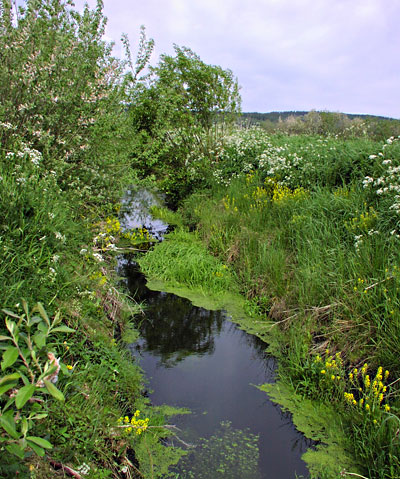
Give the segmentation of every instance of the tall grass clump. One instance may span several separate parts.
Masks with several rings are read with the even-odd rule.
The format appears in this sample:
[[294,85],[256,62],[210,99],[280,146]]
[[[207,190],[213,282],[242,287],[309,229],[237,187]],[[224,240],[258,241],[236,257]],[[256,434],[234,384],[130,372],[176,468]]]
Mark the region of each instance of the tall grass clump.
[[191,234],[184,230],[176,230],[168,235],[163,242],[159,243],[154,249],[138,260],[143,273],[152,278],[158,278],[173,284],[202,289],[204,293],[218,293],[230,290],[234,287],[234,284],[232,276],[226,265],[221,262],[210,254],[202,243]]

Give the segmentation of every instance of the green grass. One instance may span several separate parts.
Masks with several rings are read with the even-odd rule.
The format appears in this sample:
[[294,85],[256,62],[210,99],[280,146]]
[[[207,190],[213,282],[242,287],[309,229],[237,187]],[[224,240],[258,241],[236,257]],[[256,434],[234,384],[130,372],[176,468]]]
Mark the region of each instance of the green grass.
[[[272,139],[275,148],[280,145],[303,156],[305,166],[281,170],[278,183],[276,177],[265,181],[265,170],[241,174],[227,186],[216,184],[208,193],[202,192],[187,199],[180,211],[189,226],[197,225],[197,234],[217,258],[232,270],[240,290],[268,318],[278,322],[274,330],[280,346],[274,340],[274,350],[280,359],[282,380],[292,384],[299,393],[318,401],[337,401],[336,412],[343,422],[356,461],[363,465],[362,472],[370,478],[393,478],[400,474],[398,437],[394,433],[400,405],[397,379],[400,375],[398,338],[400,331],[400,260],[397,217],[391,211],[392,197],[378,195],[361,184],[365,175],[382,175],[378,161],[368,158],[377,144],[367,140],[337,141],[306,137],[276,137]],[[382,412],[383,422],[378,428],[362,416],[358,417],[347,410],[343,393],[327,394],[310,375],[311,359],[326,348],[342,354],[345,367],[345,374],[368,361],[372,376],[380,366],[390,371],[390,384],[384,398],[392,408],[390,413]],[[384,153],[395,165],[400,159],[398,146],[391,147]],[[351,385],[345,382],[343,387],[351,389]],[[297,186],[305,188],[296,193]]]

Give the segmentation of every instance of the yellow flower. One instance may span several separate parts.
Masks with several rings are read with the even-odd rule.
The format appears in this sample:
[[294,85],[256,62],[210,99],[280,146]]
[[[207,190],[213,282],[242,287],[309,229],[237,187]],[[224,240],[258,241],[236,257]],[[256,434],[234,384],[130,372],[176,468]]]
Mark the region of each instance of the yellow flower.
[[321,373],[322,374],[326,374],[326,371],[325,370],[321,370],[320,374]]
[[370,409],[370,405],[367,403],[365,406],[366,411],[369,411]]
[[70,370],[74,369],[73,368],[73,366],[71,365],[67,365],[67,369]]
[[390,410],[390,406],[387,404],[385,404],[384,408],[386,412],[389,412]]

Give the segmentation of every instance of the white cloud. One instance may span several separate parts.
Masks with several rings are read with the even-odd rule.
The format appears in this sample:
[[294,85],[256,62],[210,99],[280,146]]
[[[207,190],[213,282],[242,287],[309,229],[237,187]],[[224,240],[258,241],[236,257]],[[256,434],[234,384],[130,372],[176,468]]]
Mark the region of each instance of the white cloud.
[[[242,86],[243,110],[268,111],[272,109],[302,109],[308,106],[318,109],[341,110],[358,113],[373,113],[400,117],[400,104],[392,100],[398,96],[400,68],[397,62],[400,35],[397,22],[400,15],[400,2],[395,0],[273,0],[158,0],[104,0],[105,12],[109,20],[106,34],[118,42],[121,32],[129,33],[133,46],[138,39],[139,27],[144,23],[148,35],[156,40],[156,54],[173,52],[174,43],[192,48],[204,61],[232,69]],[[78,7],[84,0],[76,0]]]

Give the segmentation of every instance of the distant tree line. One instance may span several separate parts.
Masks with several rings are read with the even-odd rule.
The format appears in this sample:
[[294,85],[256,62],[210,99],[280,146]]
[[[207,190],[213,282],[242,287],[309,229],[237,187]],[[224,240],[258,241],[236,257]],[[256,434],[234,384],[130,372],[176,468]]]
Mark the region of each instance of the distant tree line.
[[343,137],[366,136],[379,140],[400,135],[400,120],[382,116],[369,115],[346,114],[338,112],[320,111],[313,110],[309,111],[275,111],[267,113],[251,112],[242,113],[239,122],[252,125],[257,124],[271,133],[280,132],[291,134],[299,134],[303,133],[324,135],[329,134]]

